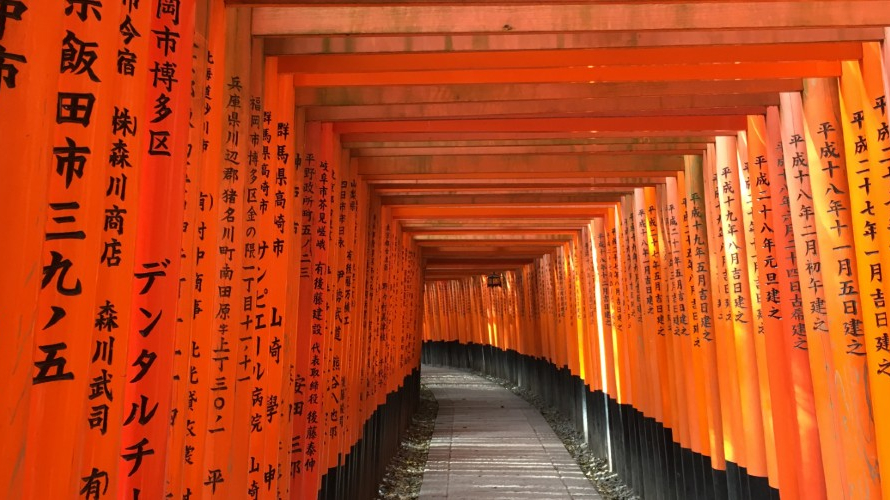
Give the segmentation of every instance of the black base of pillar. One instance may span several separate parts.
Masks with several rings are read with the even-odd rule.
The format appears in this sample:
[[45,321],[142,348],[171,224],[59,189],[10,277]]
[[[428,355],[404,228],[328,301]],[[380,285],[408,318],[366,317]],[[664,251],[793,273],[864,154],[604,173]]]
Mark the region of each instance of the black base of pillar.
[[329,468],[323,476],[318,496],[319,500],[348,500],[373,498],[377,493],[378,486],[388,464],[398,451],[405,431],[419,404],[420,394],[420,369],[415,369],[405,377],[399,389],[387,395],[385,403],[379,406],[363,426],[362,437],[352,446],[347,454],[338,458],[339,465]]

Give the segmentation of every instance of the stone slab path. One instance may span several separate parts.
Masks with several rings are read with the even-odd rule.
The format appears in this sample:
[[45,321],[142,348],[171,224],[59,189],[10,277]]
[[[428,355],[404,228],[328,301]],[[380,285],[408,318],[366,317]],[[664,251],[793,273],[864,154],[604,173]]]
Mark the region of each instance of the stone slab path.
[[420,500],[449,499],[485,500],[502,499],[601,499],[598,494],[538,410],[511,392],[490,381],[463,371],[424,365],[421,372],[422,379],[438,400],[439,410],[420,493]]

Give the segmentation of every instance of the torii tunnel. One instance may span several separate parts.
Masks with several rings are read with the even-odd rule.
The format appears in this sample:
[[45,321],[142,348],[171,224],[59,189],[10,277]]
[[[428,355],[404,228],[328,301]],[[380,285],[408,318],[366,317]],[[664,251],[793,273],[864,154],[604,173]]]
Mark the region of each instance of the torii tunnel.
[[8,239],[0,248],[0,497],[8,499],[369,499],[419,401],[421,361],[482,370],[543,393],[584,431],[590,447],[645,499],[890,499],[890,345],[884,265],[890,265],[890,136],[887,111],[890,0],[581,2],[420,0],[0,0],[0,227]]

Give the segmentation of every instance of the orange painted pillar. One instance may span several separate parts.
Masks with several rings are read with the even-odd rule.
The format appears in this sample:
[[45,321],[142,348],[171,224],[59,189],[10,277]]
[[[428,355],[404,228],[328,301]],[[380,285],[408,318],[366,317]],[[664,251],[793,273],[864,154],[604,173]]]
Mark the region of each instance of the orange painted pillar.
[[666,246],[664,258],[667,267],[666,278],[669,286],[670,338],[672,356],[671,363],[676,383],[676,403],[678,411],[678,425],[681,431],[679,444],[695,453],[702,454],[699,426],[697,396],[693,380],[694,374],[694,364],[687,306],[686,275],[687,267],[684,263],[686,257],[685,239],[681,241],[682,221],[686,214],[681,202],[686,197],[678,191],[685,183],[682,172],[677,172],[677,177],[667,177],[662,193],[662,224]]
[[354,348],[355,336],[352,329],[352,302],[354,275],[354,268],[351,261],[356,239],[356,215],[354,209],[350,209],[349,198],[350,185],[356,182],[354,167],[347,153],[343,153],[341,163],[341,167],[344,171],[334,192],[338,213],[337,219],[338,231],[332,238],[338,253],[338,262],[333,278],[335,285],[333,312],[333,327],[332,342],[338,344],[338,351],[331,359],[329,380],[332,386],[335,406],[330,410],[338,413],[331,418],[336,430],[337,446],[337,464],[342,465],[342,461],[355,441],[350,431],[350,426],[355,425],[353,412],[356,404],[351,397],[352,384],[357,383],[352,371],[356,354]]
[[[185,444],[181,451],[183,457],[182,464],[182,494],[200,495],[204,492],[206,458],[213,455],[207,453],[211,404],[207,395],[212,383],[214,364],[211,359],[215,341],[214,334],[219,324],[215,317],[219,309],[219,301],[215,284],[218,261],[220,199],[222,148],[222,79],[224,75],[225,15],[221,2],[207,1],[204,7],[202,23],[206,27],[199,36],[203,38],[204,48],[194,57],[203,59],[203,74],[197,77],[203,98],[198,126],[201,131],[198,153],[198,168],[195,176],[189,179],[197,191],[196,239],[194,243],[194,294],[191,312],[193,319],[192,335],[186,351],[188,367],[181,377],[187,381],[188,398],[185,415]],[[223,427],[212,426],[214,435],[222,432]],[[225,488],[228,484],[213,482]]]
[[661,364],[659,360],[658,343],[654,337],[664,334],[659,332],[658,317],[655,312],[655,291],[652,280],[652,267],[648,226],[646,219],[646,202],[644,188],[636,188],[633,196],[632,215],[632,223],[629,227],[632,231],[632,246],[636,259],[636,267],[632,270],[639,296],[638,310],[643,316],[643,328],[637,345],[639,357],[631,362],[640,370],[641,398],[638,409],[657,422],[663,423],[662,404],[663,406],[662,390],[655,382],[658,378]]
[[784,160],[784,173],[788,186],[789,207],[794,235],[794,249],[800,283],[800,290],[803,301],[803,313],[807,327],[806,343],[800,347],[807,347],[815,404],[827,496],[841,495],[844,490],[845,477],[844,458],[840,442],[840,412],[835,411],[839,406],[834,364],[828,332],[828,318],[825,306],[826,297],[823,284],[820,251],[817,244],[813,203],[813,187],[811,186],[803,125],[803,113],[799,93],[781,94],[781,132]]
[[594,230],[591,234],[591,240],[592,250],[595,250],[595,275],[586,277],[590,282],[590,299],[593,303],[591,313],[597,316],[600,327],[591,335],[596,336],[599,346],[599,355],[601,359],[598,367],[602,391],[611,398],[617,399],[616,379],[617,369],[614,343],[615,339],[616,321],[617,314],[614,313],[615,296],[618,292],[614,283],[615,275],[611,262],[615,258],[607,251],[607,243],[611,227],[610,222],[614,226],[614,214],[610,217],[594,219]]
[[326,428],[324,417],[324,395],[322,387],[325,354],[324,345],[324,332],[327,326],[326,301],[327,282],[330,278],[328,267],[328,236],[330,229],[331,163],[332,145],[330,125],[314,123],[307,125],[306,153],[302,159],[305,164],[302,186],[302,215],[301,266],[300,315],[306,315],[306,320],[298,323],[298,345],[309,346],[308,350],[297,350],[297,377],[305,379],[303,414],[295,417],[295,437],[300,436],[302,453],[297,455],[296,460],[302,460],[302,467],[297,467],[295,480],[292,484],[292,493],[305,496],[316,494],[325,468],[324,451],[324,435]]
[[[228,311],[228,319],[221,315],[221,326],[226,324],[226,332],[219,332],[216,358],[228,357],[213,374],[217,382],[212,389],[213,406],[217,413],[211,417],[226,422],[227,432],[214,444],[219,455],[221,450],[230,450],[213,465],[226,466],[231,472],[226,480],[228,493],[249,491],[248,477],[250,449],[250,416],[253,404],[249,361],[244,361],[254,344],[251,330],[248,326],[249,313],[244,310],[245,299],[249,294],[245,287],[245,278],[255,277],[249,268],[253,263],[245,254],[246,244],[255,242],[255,227],[248,214],[251,205],[246,203],[244,194],[256,177],[251,171],[254,166],[250,164],[250,126],[252,110],[252,98],[258,90],[251,61],[254,55],[250,34],[250,11],[246,9],[226,9],[226,40],[223,85],[224,121],[217,126],[222,127],[222,181],[219,188],[221,207],[219,216],[221,224],[219,251],[221,260],[216,276],[221,311]],[[222,378],[226,381],[227,389],[219,387]]]
[[[339,371],[339,362],[342,346],[342,335],[336,335],[338,320],[336,314],[337,275],[340,263],[340,229],[345,221],[340,219],[341,207],[338,197],[342,175],[342,153],[339,142],[333,132],[330,124],[323,124],[323,155],[328,158],[328,176],[326,197],[327,207],[327,263],[327,278],[325,300],[326,327],[323,333],[323,352],[322,379],[325,389],[323,395],[323,412],[320,416],[323,448],[319,463],[322,468],[321,474],[325,474],[329,468],[337,467],[339,447],[340,396],[334,392],[339,390],[341,385],[340,377],[334,373]],[[396,265],[397,273],[401,272],[400,266]]]
[[767,477],[767,469],[755,342],[754,336],[756,332],[751,301],[750,284],[747,275],[747,248],[745,243],[741,199],[742,195],[737,174],[739,168],[735,137],[718,137],[716,145],[717,188],[719,193],[729,290],[726,296],[729,300],[732,317],[732,334],[738,366],[739,394],[741,402],[741,414],[744,427],[745,451],[745,466],[749,475]]
[[[109,58],[118,42],[114,26],[120,7],[110,7],[104,22],[101,12],[68,12],[63,19],[64,5],[55,5],[56,13],[39,9],[27,16],[46,14],[51,22],[45,27],[26,21],[23,3],[15,19],[2,22],[12,29],[6,61],[10,61],[15,71],[7,70],[0,86],[4,99],[28,96],[14,89],[32,82],[46,94],[32,97],[30,104],[45,102],[54,112],[55,125],[43,123],[51,132],[48,145],[38,131],[36,137],[40,151],[21,150],[22,160],[33,160],[39,166],[42,162],[34,153],[51,161],[51,170],[43,172],[41,199],[18,201],[42,204],[46,217],[36,214],[44,226],[29,231],[40,231],[41,245],[32,248],[39,263],[19,260],[11,264],[21,264],[41,278],[39,293],[28,298],[38,306],[32,320],[22,325],[9,325],[15,332],[25,326],[32,330],[29,344],[10,346],[12,353],[30,353],[30,359],[16,359],[11,362],[28,366],[28,384],[18,387],[21,393],[4,395],[17,400],[24,391],[31,408],[21,408],[28,421],[24,436],[26,445],[3,468],[20,467],[22,498],[59,498],[75,495],[84,484],[79,473],[88,466],[87,476],[107,487],[107,470],[91,468],[107,463],[80,456],[81,424],[90,393],[90,353],[98,296],[98,251],[106,236],[101,223],[104,213],[104,159],[109,155],[113,96],[101,94],[101,81],[112,82],[117,78]],[[50,78],[29,72],[27,57],[34,55],[38,66],[43,58],[35,53],[49,49],[31,43],[15,29],[28,25],[47,45],[53,39],[53,50],[62,53],[54,68],[32,68],[55,73]],[[29,169],[27,162],[8,165],[11,170]],[[12,180],[23,179],[28,187],[28,178],[14,172]],[[13,131],[10,139],[31,140]],[[57,85],[45,88],[39,80],[44,79]],[[7,144],[15,156],[20,144]],[[16,118],[3,116],[8,123]],[[13,103],[11,111],[21,110]],[[19,207],[9,207],[16,214]],[[84,57],[75,57],[82,50]]]
[[[297,285],[301,272],[299,249],[301,228],[298,223],[301,199],[298,190],[301,166],[296,148],[301,136],[302,126],[294,110],[294,95],[292,75],[274,75],[269,72],[266,77],[266,109],[271,111],[269,127],[272,138],[268,157],[269,173],[260,184],[261,196],[267,200],[270,225],[267,235],[270,257],[257,271],[257,297],[253,305],[257,308],[254,327],[259,331],[265,330],[266,344],[260,346],[266,361],[267,388],[263,407],[259,409],[264,418],[266,462],[261,469],[266,496],[273,497],[276,488],[278,497],[288,497],[293,495],[290,473],[292,465],[293,427],[294,407],[296,403],[295,382],[291,375],[295,372],[294,360],[301,347],[294,333],[304,313],[296,309],[302,291]],[[260,210],[264,209],[260,200]]]
[[[657,436],[652,436],[654,428],[665,423],[663,408],[665,402],[663,389],[659,384],[663,363],[661,359],[659,346],[663,344],[658,338],[665,332],[659,330],[659,316],[655,309],[655,289],[653,281],[652,244],[650,238],[647,211],[647,200],[644,188],[635,188],[633,194],[628,227],[630,238],[629,250],[634,254],[633,268],[629,272],[629,276],[635,283],[636,313],[642,317],[642,327],[636,340],[634,351],[636,355],[631,357],[630,364],[637,367],[636,386],[638,390],[639,400],[635,396],[634,407],[643,414],[643,424],[636,429],[642,453],[651,459],[643,459],[642,466],[645,483],[649,477],[663,472],[665,456],[660,452],[660,439],[656,442]],[[647,448],[646,443],[652,443]]]
[[[791,208],[791,194],[785,169],[786,161],[778,107],[769,107],[766,116],[766,164],[769,200],[771,204],[771,212],[764,219],[764,223],[770,225],[776,261],[779,267],[778,280],[779,313],[783,324],[781,343],[784,354],[783,365],[787,363],[788,379],[794,398],[795,419],[798,433],[796,454],[793,458],[801,497],[817,499],[826,497],[819,432],[816,420],[815,399],[807,349],[807,328],[795,242],[795,236]],[[768,276],[764,283],[773,281]],[[780,485],[783,480],[780,474]]]
[[614,243],[615,209],[610,208],[606,217],[598,220],[598,231],[594,239],[594,245],[597,257],[597,273],[595,283],[594,298],[601,317],[602,330],[601,334],[602,354],[605,366],[601,367],[603,371],[603,392],[613,399],[618,400],[617,378],[620,372],[617,351],[616,333],[619,329],[620,321],[620,292],[617,288],[617,280],[616,255],[609,252]]
[[[96,279],[97,295],[93,309],[97,314],[91,335],[88,381],[102,381],[107,390],[95,393],[91,390],[79,421],[77,450],[83,450],[78,477],[95,477],[103,471],[109,473],[107,485],[109,491],[116,491],[120,476],[118,469],[121,424],[130,416],[130,409],[124,406],[123,394],[128,380],[116,374],[126,373],[126,353],[129,337],[120,327],[130,323],[133,310],[129,299],[134,262],[138,214],[139,180],[143,156],[133,154],[124,162],[122,158],[129,152],[143,150],[143,138],[138,127],[145,105],[144,89],[133,82],[145,82],[147,69],[146,65],[138,65],[130,75],[115,72],[101,92],[112,102],[110,135],[106,138],[110,160],[104,165],[105,193],[103,208],[106,214],[119,214],[128,225],[125,231],[103,231],[101,255]],[[130,13],[125,9],[109,9],[104,15],[117,15],[120,23],[127,23],[138,31],[148,31],[149,17],[147,9]],[[118,35],[118,47],[125,47],[139,57],[147,57],[148,39],[130,38],[124,31]],[[107,91],[111,85],[115,91]]]
[[844,490],[858,498],[878,498],[880,494],[880,479],[871,473],[877,466],[872,410],[867,400],[868,382],[863,376],[867,369],[861,306],[861,292],[856,271],[857,262],[853,244],[853,231],[850,210],[850,199],[843,145],[844,141],[840,119],[838,84],[834,79],[805,79],[803,97],[804,128],[811,185],[814,193],[813,202],[817,241],[821,256],[824,286],[838,296],[826,301],[826,311],[831,320],[828,325],[832,354],[837,372],[836,376],[843,389],[839,394],[841,406],[835,410],[843,415],[842,440],[847,476]]
[[710,466],[717,471],[726,471],[724,451],[724,432],[717,361],[716,324],[714,305],[714,283],[709,272],[710,260],[708,225],[706,218],[706,199],[701,156],[686,156],[685,161],[684,181],[687,198],[685,203],[686,213],[684,218],[688,245],[687,255],[691,272],[688,277],[689,288],[688,293],[692,323],[692,340],[694,352],[696,380],[703,395],[699,403],[705,407],[705,415],[699,414],[703,432],[707,429],[707,439],[703,436],[702,445],[711,460]]
[[686,263],[689,255],[687,214],[685,210],[686,201],[684,172],[678,172],[676,177],[666,179],[664,193],[666,206],[663,212],[663,217],[669,252],[665,255],[670,271],[668,279],[671,287],[670,303],[671,307],[671,338],[673,350],[673,365],[677,380],[678,404],[682,413],[680,425],[684,429],[685,447],[699,454],[706,454],[703,444],[701,426],[707,427],[706,415],[703,423],[699,409],[704,407],[699,402],[700,392],[697,387],[697,381],[703,382],[702,373],[696,372],[697,358],[694,353],[687,285],[691,271]]
[[[870,133],[869,163],[880,176],[872,176],[874,193],[890,192],[890,130],[887,125],[890,121],[887,105],[888,86],[890,79],[888,72],[890,54],[885,37],[882,61],[880,45],[874,42],[863,44],[862,76],[865,90],[863,106]],[[890,485],[890,452],[887,419],[888,405],[887,401],[890,353],[887,337],[886,304],[878,299],[877,293],[871,298],[875,309],[874,323],[882,328],[868,347],[875,362],[870,362],[870,385],[874,407],[876,440],[878,444],[878,457],[882,475],[882,489],[884,497],[890,496],[888,489]],[[881,249],[881,272],[890,265],[890,227],[879,228],[878,237]],[[875,203],[875,222],[890,219],[890,205]],[[890,291],[885,281],[883,288],[884,298]]]
[[758,263],[752,203],[747,130],[740,130],[737,135],[737,148],[739,188],[738,193],[741,207],[740,218],[744,236],[744,243],[746,250],[746,263],[744,267],[748,279],[753,335],[752,337],[757,367],[757,390],[761,403],[761,417],[763,425],[763,436],[766,471],[768,483],[771,488],[778,489],[775,442],[772,404],[769,386],[770,381],[767,364],[767,351],[765,339],[761,297],[758,276]]
[[[203,281],[199,280],[197,270],[199,250],[198,242],[199,208],[203,183],[201,182],[204,162],[203,144],[205,139],[205,92],[193,92],[190,97],[190,123],[186,156],[182,230],[181,239],[179,289],[174,344],[173,378],[171,392],[171,416],[168,437],[168,450],[172,453],[186,454],[186,436],[194,427],[193,407],[189,403],[192,394],[189,368],[192,361],[192,338],[196,316],[195,307]],[[208,2],[197,2],[195,16],[195,32],[192,51],[191,87],[204,89],[206,85]],[[166,462],[165,495],[182,496],[188,461],[171,461]],[[136,37],[131,44],[141,39]],[[189,441],[189,447],[195,446]]]
[[[236,378],[237,360],[234,354],[245,337],[246,316],[241,309],[244,297],[239,286],[243,281],[243,206],[240,194],[244,191],[244,180],[241,173],[244,154],[240,138],[242,134],[242,100],[248,80],[250,45],[244,43],[245,20],[238,18],[238,12],[215,4],[211,6],[209,45],[213,58],[212,74],[207,75],[211,93],[208,104],[211,108],[209,148],[216,148],[203,167],[217,172],[216,184],[207,186],[207,191],[216,201],[214,209],[208,213],[206,244],[209,274],[204,277],[206,286],[210,289],[213,321],[209,349],[206,353],[209,369],[201,376],[206,378],[204,397],[207,407],[203,462],[200,466],[204,496],[228,495],[247,490],[247,472],[244,451],[249,444],[248,426],[235,428],[236,407],[240,407],[239,422],[247,424],[246,413],[250,406],[249,381]],[[214,471],[218,471],[222,481],[213,480]]]
[[622,202],[622,211],[623,219],[622,228],[624,232],[623,243],[623,251],[619,253],[628,257],[624,265],[624,283],[628,291],[627,295],[625,312],[627,319],[626,324],[630,326],[628,333],[627,365],[630,369],[628,380],[630,387],[629,396],[629,403],[639,411],[644,412],[648,409],[645,394],[646,382],[643,375],[644,364],[637,357],[642,353],[643,311],[639,278],[639,260],[636,242],[636,228],[634,224],[634,200],[632,196],[626,196]]
[[785,274],[791,263],[779,261],[776,246],[776,230],[771,215],[774,206],[770,184],[766,138],[767,134],[765,116],[748,116],[747,140],[747,182],[750,187],[752,226],[750,234],[754,243],[755,268],[760,288],[759,298],[762,308],[762,319],[763,333],[759,337],[764,343],[757,356],[763,355],[763,363],[767,373],[765,390],[770,393],[771,409],[768,422],[774,429],[774,451],[776,463],[776,487],[786,498],[801,498],[796,470],[800,460],[800,447],[797,421],[796,400],[783,336],[788,334],[791,324],[782,317],[782,297],[780,285],[780,274]]
[[[0,106],[4,111],[4,119],[0,121],[0,146],[9,165],[28,165],[28,168],[8,168],[5,181],[0,184],[0,224],[18,239],[16,245],[4,245],[0,255],[8,267],[4,274],[4,286],[0,287],[0,329],[7,333],[0,338],[0,374],[4,382],[0,387],[0,417],[4,423],[4,444],[0,449],[0,497],[24,498],[25,463],[20,458],[31,444],[27,440],[33,379],[37,369],[31,358],[32,345],[41,338],[39,321],[47,314],[36,304],[43,277],[42,269],[46,254],[43,250],[46,223],[48,179],[55,174],[54,141],[56,106],[45,106],[35,110],[32,103],[50,98],[58,99],[59,84],[60,50],[54,45],[52,50],[46,50],[47,40],[61,39],[65,8],[49,2],[21,2],[8,5],[0,35],[0,51],[5,53],[5,63],[16,73],[0,80]],[[28,354],[21,356],[21,345]]]
[[[735,343],[732,325],[732,312],[729,296],[730,286],[728,276],[725,241],[719,192],[716,158],[716,146],[709,145],[703,160],[703,184],[707,199],[705,211],[710,253],[709,257],[715,314],[716,365],[721,368],[718,372],[719,393],[721,404],[721,415],[723,419],[723,445],[725,461],[737,467],[744,466],[746,447],[743,428]],[[737,469],[731,471],[727,463],[728,481],[737,480]],[[733,489],[733,485],[729,483],[728,488]]]
[[148,9],[151,16],[149,43],[147,60],[150,86],[146,93],[145,106],[139,121],[143,136],[138,223],[135,260],[131,293],[133,301],[127,352],[127,387],[123,397],[128,419],[124,421],[119,461],[120,479],[117,490],[119,496],[161,497],[164,493],[169,421],[173,384],[174,349],[170,341],[174,333],[179,285],[185,173],[189,134],[190,89],[188,83],[193,55],[191,50],[195,28],[195,9],[189,4],[178,9],[160,10],[153,1],[138,8]]
[[615,366],[613,398],[620,404],[628,404],[630,397],[630,373],[631,369],[628,365],[628,357],[629,349],[627,339],[631,332],[629,326],[629,317],[625,311],[629,306],[628,297],[628,287],[625,283],[626,278],[624,272],[627,253],[618,251],[620,244],[623,240],[622,218],[620,208],[609,209],[609,216],[606,220],[606,235],[605,250],[609,258],[608,262],[611,278],[609,282],[611,289],[611,301],[610,310],[613,325],[612,334],[613,355]]
[[[850,206],[861,298],[860,302],[865,336],[863,341],[868,369],[868,390],[866,400],[874,418],[877,458],[882,474],[882,497],[890,496],[890,434],[883,429],[882,423],[890,420],[890,374],[883,373],[890,370],[885,353],[890,352],[890,339],[883,338],[889,332],[885,297],[888,290],[883,278],[885,263],[890,261],[890,249],[885,243],[889,229],[878,221],[886,221],[890,215],[885,199],[890,190],[890,168],[881,168],[883,163],[890,164],[890,148],[885,152],[881,145],[890,146],[889,132],[881,131],[886,124],[886,106],[881,100],[868,98],[859,61],[844,61],[842,65],[840,110],[846,162],[850,193]],[[868,63],[878,62],[876,46],[864,47],[863,67]],[[872,87],[882,88],[875,82]]]

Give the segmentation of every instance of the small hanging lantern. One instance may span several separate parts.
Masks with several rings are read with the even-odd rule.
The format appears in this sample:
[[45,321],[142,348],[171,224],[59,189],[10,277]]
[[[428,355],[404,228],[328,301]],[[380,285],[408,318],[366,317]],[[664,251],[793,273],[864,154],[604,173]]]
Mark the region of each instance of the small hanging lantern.
[[489,288],[502,287],[502,276],[497,273],[493,272],[487,276],[487,285]]

